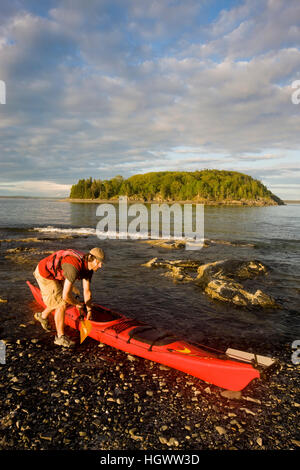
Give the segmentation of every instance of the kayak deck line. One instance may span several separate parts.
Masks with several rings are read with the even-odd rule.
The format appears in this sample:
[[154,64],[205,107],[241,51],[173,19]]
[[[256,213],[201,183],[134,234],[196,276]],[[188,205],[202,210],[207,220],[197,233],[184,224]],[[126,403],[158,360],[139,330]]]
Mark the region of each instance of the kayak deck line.
[[[246,387],[252,380],[261,378],[260,368],[251,363],[251,352],[243,358],[237,355],[241,351],[229,349],[230,356],[226,353],[214,349],[203,345],[196,345],[178,337],[172,333],[160,328],[148,325],[134,318],[130,318],[123,315],[99,304],[94,304],[92,308],[92,317],[90,321],[91,327],[88,336],[100,342],[123,351],[173,368],[225,389],[239,391]],[[69,326],[80,331],[82,326],[79,317],[80,313],[75,306],[70,305],[66,308],[65,323]],[[45,308],[39,288],[26,281],[37,303]]]
[[[266,369],[278,362],[276,359],[270,358],[265,356],[257,355],[253,353],[249,353],[239,350],[229,348],[224,352],[218,350],[210,347],[206,347],[210,350],[216,351],[218,354],[215,353],[210,355],[211,356],[201,354],[188,350],[189,352],[182,350],[168,348],[165,350],[161,350],[160,353],[163,354],[170,352],[179,354],[188,355],[188,357],[195,357],[204,360],[220,359],[221,360],[226,361],[230,360],[236,362],[244,362],[249,363],[256,369],[262,373]],[[117,335],[110,334],[109,330],[116,330],[113,324],[100,332],[105,332],[113,338],[117,338],[121,341],[125,340]],[[135,343],[135,347],[144,350],[145,347]],[[152,352],[152,347],[156,344],[151,344],[147,350]],[[205,350],[206,346],[202,344],[197,344]],[[186,340],[177,337],[177,341],[181,341],[183,342]],[[131,338],[126,341],[127,345],[130,342]],[[148,326],[147,328],[152,328]],[[130,336],[130,330],[129,333]]]

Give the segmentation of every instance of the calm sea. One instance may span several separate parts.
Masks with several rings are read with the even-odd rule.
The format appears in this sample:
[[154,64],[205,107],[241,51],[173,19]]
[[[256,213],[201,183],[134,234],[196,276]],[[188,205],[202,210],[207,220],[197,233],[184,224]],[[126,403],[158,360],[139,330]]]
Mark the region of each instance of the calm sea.
[[[216,241],[210,247],[195,251],[181,250],[168,250],[151,246],[138,240],[98,239],[96,235],[96,226],[100,219],[96,214],[98,204],[62,202],[55,199],[0,198],[0,238],[1,242],[0,275],[0,297],[9,298],[10,302],[29,303],[31,298],[25,284],[26,279],[33,280],[32,271],[39,259],[46,256],[45,252],[63,247],[72,247],[85,250],[96,245],[102,245],[108,254],[108,262],[102,272],[96,274],[93,281],[94,300],[154,325],[158,325],[195,340],[208,341],[217,345],[221,341],[229,341],[236,346],[247,343],[254,345],[288,343],[300,338],[299,323],[300,300],[300,202],[283,206],[257,207],[206,206],[204,213],[204,235],[206,239]],[[268,267],[269,273],[266,277],[249,282],[247,288],[254,291],[259,288],[273,296],[280,306],[277,310],[248,310],[222,304],[210,299],[193,284],[176,284],[168,278],[161,275],[164,271],[140,266],[155,256],[164,259],[195,259],[204,263],[230,258],[247,260],[256,259],[261,261]],[[15,257],[15,249],[19,249],[20,258]]]

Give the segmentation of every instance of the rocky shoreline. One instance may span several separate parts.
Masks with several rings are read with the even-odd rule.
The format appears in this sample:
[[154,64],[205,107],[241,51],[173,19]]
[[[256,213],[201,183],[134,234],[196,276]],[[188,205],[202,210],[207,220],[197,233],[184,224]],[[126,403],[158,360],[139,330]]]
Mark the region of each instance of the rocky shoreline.
[[[277,200],[262,198],[250,200],[246,199],[236,200],[212,200],[200,198],[193,200],[175,200],[158,198],[153,200],[147,200],[138,196],[134,197],[127,197],[128,204],[129,203],[162,204],[164,203],[171,204],[202,204],[212,206],[250,206],[261,207],[270,206],[285,205],[285,202],[277,198]],[[107,203],[118,203],[120,198],[114,197],[109,199],[92,199],[70,198],[66,198],[60,199],[60,202],[81,203],[92,203],[96,204]]]
[[[19,293],[15,298],[2,289],[0,308],[1,315],[0,338],[5,348],[5,363],[0,363],[0,450],[46,450],[153,451],[258,450],[299,450],[300,440],[297,430],[300,404],[297,400],[299,369],[291,360],[291,344],[268,344],[268,337],[263,345],[263,354],[277,358],[281,366],[265,377],[253,381],[241,392],[229,392],[193,377],[150,361],[129,355],[88,338],[80,345],[78,332],[67,327],[66,332],[78,342],[74,350],[62,349],[53,344],[54,332],[46,333],[32,318],[37,305],[20,302],[19,298],[29,294],[21,279]],[[69,237],[47,243],[47,238],[18,241],[1,240],[6,249],[6,264],[31,272],[36,259],[56,246],[70,245]],[[252,352],[258,352],[256,342],[245,344],[242,338],[237,347]],[[224,349],[231,345],[221,338],[217,347]]]

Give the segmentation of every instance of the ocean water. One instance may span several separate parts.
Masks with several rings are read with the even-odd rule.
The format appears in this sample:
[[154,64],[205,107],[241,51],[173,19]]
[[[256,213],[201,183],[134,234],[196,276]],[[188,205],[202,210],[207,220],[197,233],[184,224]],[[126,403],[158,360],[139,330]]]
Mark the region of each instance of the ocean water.
[[[70,247],[87,250],[96,245],[102,246],[108,255],[106,267],[94,276],[93,283],[94,300],[130,316],[167,329],[186,338],[217,345],[223,342],[235,346],[258,346],[263,354],[264,345],[289,344],[300,337],[299,325],[300,305],[300,204],[288,204],[284,206],[256,207],[204,206],[204,238],[213,242],[208,247],[197,250],[168,250],[152,246],[141,240],[111,238],[98,240],[96,228],[100,219],[96,212],[98,204],[62,202],[56,199],[0,198],[0,297],[7,298],[12,306],[24,304],[24,316],[30,315],[31,296],[25,284],[26,279],[33,281],[32,271],[37,263],[47,252],[64,247]],[[259,260],[268,267],[268,275],[246,283],[245,287],[254,292],[259,288],[275,298],[280,308],[267,310],[239,308],[210,299],[192,283],[177,283],[163,275],[165,270],[145,268],[141,265],[155,257],[167,260],[192,259],[204,263],[225,259]]]

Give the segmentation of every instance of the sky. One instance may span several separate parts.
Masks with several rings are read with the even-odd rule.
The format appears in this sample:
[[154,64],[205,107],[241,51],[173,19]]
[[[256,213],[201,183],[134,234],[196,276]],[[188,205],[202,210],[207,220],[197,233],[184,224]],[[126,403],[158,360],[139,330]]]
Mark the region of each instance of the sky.
[[152,171],[189,171],[212,169],[240,171],[260,180],[275,194],[283,199],[300,199],[300,0],[1,0],[0,23],[0,195],[68,196],[71,185],[83,178],[107,179],[120,174],[125,178],[134,174]]

